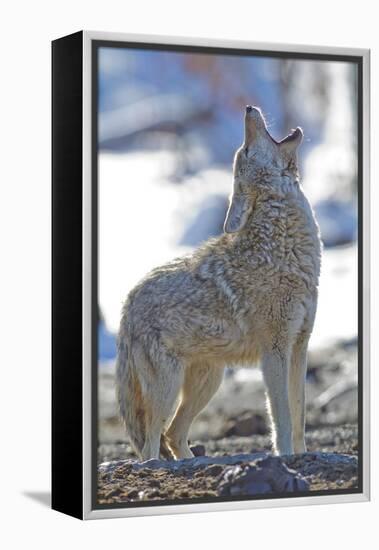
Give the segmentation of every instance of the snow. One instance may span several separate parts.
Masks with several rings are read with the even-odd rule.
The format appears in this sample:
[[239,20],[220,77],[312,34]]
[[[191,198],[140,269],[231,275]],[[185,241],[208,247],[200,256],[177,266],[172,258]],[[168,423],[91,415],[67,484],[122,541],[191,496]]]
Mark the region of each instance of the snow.
[[336,341],[353,339],[357,337],[358,307],[358,272],[357,245],[354,243],[344,247],[336,247],[324,250],[323,254],[319,290],[319,298],[316,319],[310,343],[310,349],[323,348]]
[[99,303],[108,328],[112,331],[116,331],[118,327],[122,303],[129,291],[151,269],[171,259],[177,254],[172,242],[172,218],[180,199],[180,195],[172,184],[168,184],[164,177],[165,171],[172,161],[172,157],[165,153],[150,155],[138,153],[131,155],[123,155],[101,154],[99,160],[99,186],[98,203],[99,207],[98,236]]
[[325,66],[329,83],[329,99],[326,111],[324,114],[325,120],[320,143],[314,144],[305,158],[304,167],[304,185],[308,198],[314,206],[325,246],[333,246],[351,242],[356,239],[357,223],[357,211],[356,190],[357,168],[356,133],[354,118],[353,97],[356,92],[355,87],[352,83],[351,66],[345,63],[330,63]]

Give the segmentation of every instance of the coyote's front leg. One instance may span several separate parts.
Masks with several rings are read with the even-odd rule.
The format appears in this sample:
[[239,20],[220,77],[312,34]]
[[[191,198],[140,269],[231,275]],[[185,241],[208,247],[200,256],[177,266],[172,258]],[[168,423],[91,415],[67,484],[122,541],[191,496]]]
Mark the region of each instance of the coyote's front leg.
[[273,445],[275,454],[284,455],[293,454],[292,430],[291,415],[289,401],[288,381],[289,371],[289,355],[288,346],[284,349],[279,349],[276,347],[263,352],[262,361],[262,371],[267,390],[268,403],[272,426],[272,433]]
[[302,453],[306,452],[305,439],[305,382],[307,366],[307,351],[309,339],[309,333],[301,332],[298,336],[293,346],[289,378],[289,390],[291,413],[293,432],[293,445],[295,453]]

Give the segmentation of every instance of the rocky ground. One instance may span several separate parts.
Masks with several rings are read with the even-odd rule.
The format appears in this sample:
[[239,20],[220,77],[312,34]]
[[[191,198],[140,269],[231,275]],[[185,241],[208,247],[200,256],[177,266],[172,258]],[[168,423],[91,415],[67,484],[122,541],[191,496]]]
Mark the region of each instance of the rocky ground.
[[[273,464],[266,464],[270,443],[269,437],[261,435],[247,437],[235,436],[206,442],[194,441],[193,450],[199,456],[194,459],[175,461],[156,460],[138,463],[128,443],[116,444],[102,444],[99,449],[98,498],[101,504],[157,499],[163,500],[212,497],[227,495],[251,495],[267,493],[317,491],[356,488],[358,483],[357,430],[354,424],[313,430],[307,434],[308,453],[281,458],[273,457]],[[249,470],[249,475],[240,480],[244,468]],[[251,468],[256,478],[251,483]],[[229,479],[229,493],[225,487]]]
[[138,464],[114,409],[113,366],[103,369],[100,378],[100,413],[98,463],[98,500],[100,504],[107,504],[145,500],[159,500],[213,498],[228,495],[257,495],[265,493],[287,493],[357,488],[358,484],[357,374],[356,345],[352,341],[311,354],[307,379],[307,454],[267,459],[272,448],[264,403],[264,386],[258,369],[229,370],[219,391],[195,422],[190,437],[196,459],[180,461],[150,461]]

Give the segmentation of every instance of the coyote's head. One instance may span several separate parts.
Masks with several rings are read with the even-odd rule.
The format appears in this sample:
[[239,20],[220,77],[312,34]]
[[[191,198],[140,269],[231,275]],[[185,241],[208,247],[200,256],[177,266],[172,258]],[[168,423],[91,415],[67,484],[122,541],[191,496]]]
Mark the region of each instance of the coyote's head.
[[233,191],[224,226],[225,233],[233,233],[243,229],[253,210],[255,202],[260,194],[268,194],[273,195],[280,194],[281,185],[285,182],[286,188],[291,181],[296,181],[298,175],[296,151],[302,140],[303,134],[301,128],[297,128],[281,141],[277,142],[269,133],[263,115],[258,107],[247,106],[245,116],[245,139],[241,147],[237,150],[234,161],[234,176]]

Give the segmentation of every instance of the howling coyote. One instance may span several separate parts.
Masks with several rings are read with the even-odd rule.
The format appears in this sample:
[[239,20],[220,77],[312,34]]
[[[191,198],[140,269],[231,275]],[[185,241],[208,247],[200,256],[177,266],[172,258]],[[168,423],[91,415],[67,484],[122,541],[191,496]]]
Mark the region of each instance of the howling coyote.
[[125,423],[132,445],[142,459],[158,458],[160,454],[179,459],[193,456],[187,441],[190,425],[220,386],[225,366],[251,364],[260,361],[267,392],[268,408],[272,425],[273,448],[276,454],[304,453],[305,398],[304,393],[308,344],[316,312],[321,249],[318,227],[311,208],[299,184],[296,151],[304,135],[299,127],[278,143],[270,136],[260,109],[248,105],[245,115],[245,135],[243,145],[235,152],[233,188],[222,236],[207,241],[190,256],[177,259],[152,271],[131,291],[123,307],[118,343],[117,376],[117,392],[121,415]]

